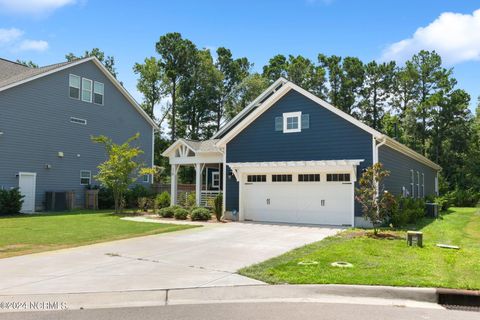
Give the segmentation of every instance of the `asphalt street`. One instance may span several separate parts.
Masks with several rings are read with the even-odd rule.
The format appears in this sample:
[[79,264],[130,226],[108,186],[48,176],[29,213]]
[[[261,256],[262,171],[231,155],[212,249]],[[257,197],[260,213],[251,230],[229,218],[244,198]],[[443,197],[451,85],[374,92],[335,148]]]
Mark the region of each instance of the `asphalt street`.
[[451,320],[456,319],[467,320],[480,319],[480,312],[458,311],[440,309],[418,308],[411,308],[396,306],[381,306],[326,303],[276,303],[250,303],[179,305],[152,307],[140,307],[62,311],[56,311],[5,313],[0,315],[2,320],[50,320],[54,319],[77,320],[148,320],[171,319],[179,320],[186,319],[206,319],[210,320],[225,319],[232,320],[265,319],[306,320],[310,319],[335,320],[386,320],[390,319],[401,320],[410,320],[419,319],[423,320],[434,319]]

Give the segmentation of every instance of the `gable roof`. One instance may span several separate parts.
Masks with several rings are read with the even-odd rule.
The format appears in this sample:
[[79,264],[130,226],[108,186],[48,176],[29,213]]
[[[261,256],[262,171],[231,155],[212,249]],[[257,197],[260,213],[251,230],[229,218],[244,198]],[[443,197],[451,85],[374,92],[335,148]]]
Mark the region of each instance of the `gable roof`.
[[175,150],[179,144],[183,144],[196,154],[198,153],[221,152],[215,144],[220,140],[216,139],[212,139],[203,141],[199,141],[180,138],[162,153],[163,156],[167,156]]
[[238,123],[250,113],[250,112],[264,103],[266,99],[272,95],[278,90],[286,83],[289,81],[284,78],[280,77],[271,85],[247,106],[243,109],[233,118],[222,127],[219,131],[214,134],[212,138],[222,138],[223,135],[227,133],[229,129],[230,129]]
[[[272,106],[290,91],[294,90],[315,102],[320,106],[334,113],[349,122],[372,135],[375,140],[384,141],[386,145],[437,170],[442,169],[437,164],[422,155],[391,138],[372,128],[348,114],[330,104],[306,90],[293,83],[283,78],[281,78],[274,83],[278,85],[275,89],[269,88],[259,96],[264,98],[254,100],[255,103],[250,104],[246,109],[245,114],[237,119],[234,118],[231,120],[232,124],[225,125],[225,129],[220,135],[221,129],[214,137],[222,136],[217,143],[217,147],[223,147],[231,140],[248,126],[252,122],[256,120],[260,115]],[[282,84],[279,86],[279,81]]]
[[92,61],[124,96],[136,110],[154,129],[159,130],[158,126],[146,113],[129,93],[120,83],[105,67],[96,57],[87,57],[80,59],[54,64],[38,68],[30,68],[14,62],[3,59],[0,59],[0,92],[51,74],[86,62]]

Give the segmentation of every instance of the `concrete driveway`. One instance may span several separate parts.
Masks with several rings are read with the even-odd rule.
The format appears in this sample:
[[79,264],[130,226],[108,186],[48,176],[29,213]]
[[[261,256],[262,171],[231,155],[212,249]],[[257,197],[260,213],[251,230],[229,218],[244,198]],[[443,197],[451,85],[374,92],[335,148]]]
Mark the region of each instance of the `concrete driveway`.
[[205,227],[163,234],[109,242],[75,248],[9,258],[0,259],[0,294],[24,294],[98,292],[136,290],[259,284],[259,281],[235,274],[238,269],[274,257],[299,246],[320,240],[336,233],[340,229],[332,227],[280,225],[252,223],[229,223],[225,224],[209,224]]

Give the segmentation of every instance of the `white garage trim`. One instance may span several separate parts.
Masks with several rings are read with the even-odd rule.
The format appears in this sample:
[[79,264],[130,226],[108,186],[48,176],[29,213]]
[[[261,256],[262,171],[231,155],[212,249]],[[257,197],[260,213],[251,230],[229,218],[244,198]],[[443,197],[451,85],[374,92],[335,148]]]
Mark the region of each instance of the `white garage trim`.
[[[355,210],[354,209],[354,186],[357,179],[356,175],[357,167],[364,159],[357,159],[355,160],[329,160],[307,161],[291,161],[269,162],[248,162],[228,163],[235,177],[239,183],[239,221],[245,220],[245,211],[246,205],[245,200],[245,189],[243,185],[248,174],[263,174],[270,175],[273,173],[280,174],[322,173],[321,181],[324,183],[336,183],[334,182],[327,182],[326,173],[349,173],[352,191],[351,208],[351,225],[354,225]],[[292,182],[299,184],[295,175]],[[269,176],[266,181],[270,181],[271,177]]]

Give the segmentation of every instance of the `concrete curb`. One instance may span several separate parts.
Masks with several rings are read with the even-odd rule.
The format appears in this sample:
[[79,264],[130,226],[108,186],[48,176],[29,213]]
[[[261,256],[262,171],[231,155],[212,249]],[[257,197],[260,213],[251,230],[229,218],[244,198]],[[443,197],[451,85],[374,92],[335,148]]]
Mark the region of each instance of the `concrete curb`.
[[24,295],[0,295],[0,312],[33,311],[71,309],[90,309],[123,307],[158,306],[188,304],[243,303],[248,302],[307,302],[344,303],[386,305],[398,305],[416,307],[439,308],[437,304],[437,289],[429,288],[393,287],[384,286],[342,285],[251,285],[247,286],[210,287],[200,288],[185,288],[138,291],[104,292],[52,294]]

